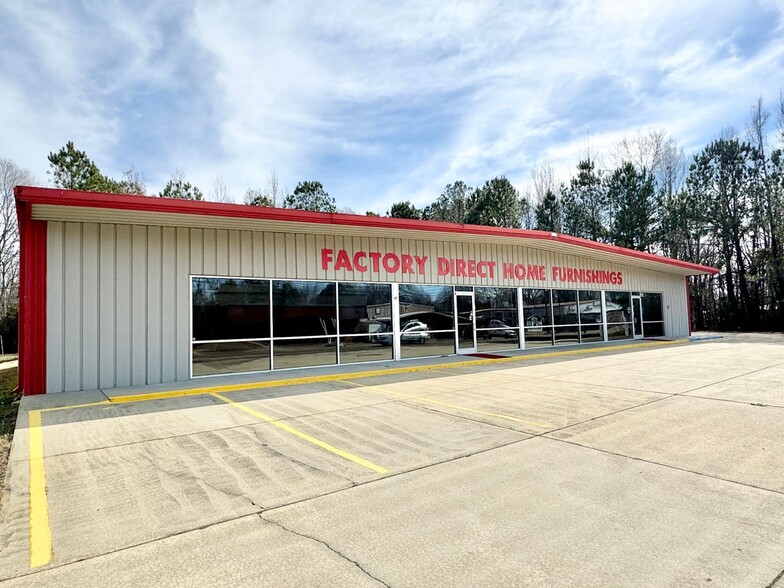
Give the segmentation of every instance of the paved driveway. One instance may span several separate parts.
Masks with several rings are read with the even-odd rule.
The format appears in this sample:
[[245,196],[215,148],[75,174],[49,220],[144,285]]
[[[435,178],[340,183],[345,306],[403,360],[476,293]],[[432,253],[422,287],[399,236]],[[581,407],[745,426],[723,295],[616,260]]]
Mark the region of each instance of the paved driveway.
[[747,336],[697,342],[514,362],[493,362],[359,378],[349,374],[334,380],[240,390],[218,386],[195,396],[186,390],[153,397],[116,397],[111,403],[97,392],[25,400],[11,459],[0,538],[0,576],[10,586],[174,585],[514,586],[773,586],[784,567],[784,337]]

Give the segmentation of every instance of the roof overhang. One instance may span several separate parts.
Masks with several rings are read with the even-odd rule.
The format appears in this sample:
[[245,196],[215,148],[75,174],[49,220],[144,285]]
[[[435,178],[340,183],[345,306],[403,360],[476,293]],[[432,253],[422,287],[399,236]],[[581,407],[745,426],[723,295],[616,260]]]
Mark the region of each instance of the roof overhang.
[[31,218],[39,220],[105,223],[283,232],[296,232],[359,236],[500,244],[521,246],[573,255],[587,256],[609,262],[685,276],[718,273],[718,269],[701,265],[561,234],[542,231],[345,214],[312,212],[298,210],[151,197],[74,191],[31,187],[16,187],[15,194],[18,204],[29,205]]

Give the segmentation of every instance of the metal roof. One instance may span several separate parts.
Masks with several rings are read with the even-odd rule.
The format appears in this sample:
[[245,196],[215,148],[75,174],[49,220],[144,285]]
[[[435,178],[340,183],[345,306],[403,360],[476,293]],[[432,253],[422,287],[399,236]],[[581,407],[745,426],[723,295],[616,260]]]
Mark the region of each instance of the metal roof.
[[39,220],[86,222],[245,230],[363,236],[515,245],[573,255],[589,256],[595,259],[684,276],[718,273],[719,269],[566,235],[542,231],[345,214],[329,213],[196,201],[30,187],[16,187],[15,194],[18,206],[31,206],[31,218]]

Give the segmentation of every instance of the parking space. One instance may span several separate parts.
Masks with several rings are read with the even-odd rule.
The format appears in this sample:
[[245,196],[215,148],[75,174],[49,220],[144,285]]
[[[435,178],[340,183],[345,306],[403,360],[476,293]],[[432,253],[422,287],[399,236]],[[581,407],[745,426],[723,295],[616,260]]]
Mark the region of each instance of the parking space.
[[[767,585],[784,567],[784,449],[784,383],[784,340],[726,339],[701,343],[604,350],[515,361],[455,362],[424,371],[352,374],[294,385],[230,386],[195,395],[183,390],[162,397],[81,395],[81,405],[67,408],[60,397],[47,406],[41,398],[24,405],[11,459],[0,538],[3,549],[0,577],[13,585],[91,585],[112,578],[119,584],[225,584],[478,585],[492,577],[494,583],[522,585]],[[190,571],[180,578],[163,575],[173,557]]]

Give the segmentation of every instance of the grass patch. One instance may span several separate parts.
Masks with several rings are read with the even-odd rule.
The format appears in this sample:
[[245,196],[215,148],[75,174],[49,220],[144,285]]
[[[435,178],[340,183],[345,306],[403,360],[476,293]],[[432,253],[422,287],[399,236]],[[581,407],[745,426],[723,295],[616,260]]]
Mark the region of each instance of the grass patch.
[[0,370],[0,512],[2,512],[5,477],[6,469],[19,406],[20,395],[14,392],[18,379],[18,368]]
[[18,375],[18,368],[9,368],[11,369],[0,370],[0,437],[6,438],[10,441],[14,431],[19,404],[20,395],[14,392],[17,385]]

